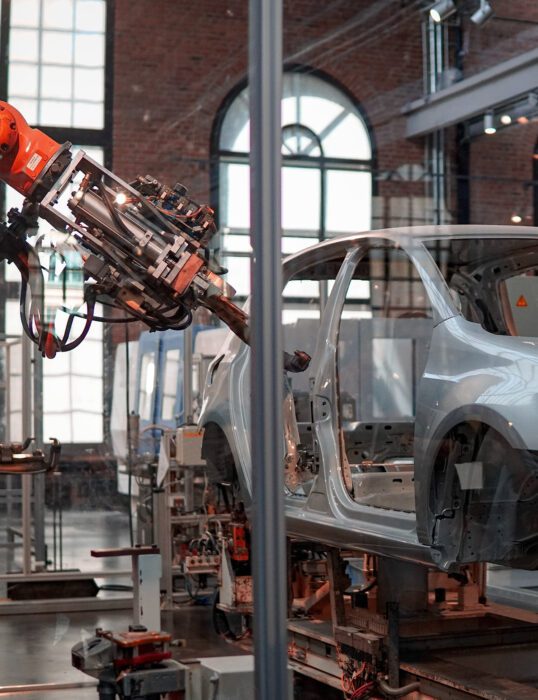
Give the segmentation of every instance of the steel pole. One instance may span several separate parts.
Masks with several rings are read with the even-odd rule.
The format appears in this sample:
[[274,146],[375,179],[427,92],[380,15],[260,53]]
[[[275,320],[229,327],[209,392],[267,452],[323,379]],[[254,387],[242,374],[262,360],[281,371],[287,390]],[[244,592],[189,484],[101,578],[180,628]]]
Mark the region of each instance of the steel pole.
[[[45,474],[36,474],[34,478],[34,528],[35,550],[35,568],[46,568],[45,517]],[[33,365],[34,372],[33,391],[33,435],[35,439],[34,447],[42,449],[44,444],[43,427],[43,358],[39,352],[34,352]]]
[[287,672],[287,634],[286,555],[283,476],[283,439],[282,418],[283,384],[281,310],[281,127],[282,65],[282,0],[250,0],[249,30],[250,62],[251,207],[250,220],[253,253],[252,288],[251,448],[253,479],[253,540],[255,676],[256,700],[284,700],[288,697]]
[[[32,354],[32,342],[23,332],[22,339],[22,442],[28,437],[33,437],[32,406],[33,373]],[[23,547],[22,568],[24,574],[31,574],[32,522],[32,474],[22,474],[22,543]]]
[[193,423],[193,394],[192,390],[193,354],[193,330],[191,325],[183,331],[183,339],[184,343],[183,354],[183,418],[181,422],[183,424],[189,425]]

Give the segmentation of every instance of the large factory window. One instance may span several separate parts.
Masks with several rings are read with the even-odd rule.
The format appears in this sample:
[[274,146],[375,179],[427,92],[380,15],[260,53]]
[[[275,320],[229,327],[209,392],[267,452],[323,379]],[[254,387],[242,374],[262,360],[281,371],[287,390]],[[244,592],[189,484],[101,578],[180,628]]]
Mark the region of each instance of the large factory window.
[[19,0],[11,3],[8,83],[9,87],[9,102],[19,109],[29,122],[40,125],[100,129],[104,127],[104,92],[106,4],[104,0]]
[[[42,129],[59,143],[67,141],[76,144],[97,161],[110,165],[110,132],[106,108],[105,71],[107,54],[110,50],[107,30],[110,11],[105,0],[18,0],[1,6],[4,12],[0,32],[0,45],[9,49],[0,53],[0,99],[10,101],[32,125]],[[56,436],[64,443],[101,443],[103,439],[103,332],[99,324],[94,323],[86,340],[74,351],[43,362],[43,434]],[[52,250],[57,241],[49,225],[40,224],[41,261],[46,269],[46,313],[59,329],[65,320],[57,310],[60,305],[76,308],[83,281],[79,253],[64,253],[65,267],[61,273]],[[21,332],[18,307],[19,274],[13,265],[5,264],[2,287],[4,313],[0,313],[0,333],[19,336]],[[21,206],[23,197],[0,186],[0,214]],[[11,439],[22,439],[19,427],[11,432]]]
[[[343,91],[319,76],[305,72],[286,72],[283,79],[282,122],[282,221],[283,231],[282,250],[284,254],[294,253],[321,240],[340,234],[370,229],[371,220],[372,170],[372,148],[369,132],[359,109]],[[223,264],[230,270],[230,280],[240,281],[237,291],[242,297],[249,293],[249,147],[249,119],[248,88],[244,88],[229,105],[221,121],[218,142],[219,176],[219,218]]]

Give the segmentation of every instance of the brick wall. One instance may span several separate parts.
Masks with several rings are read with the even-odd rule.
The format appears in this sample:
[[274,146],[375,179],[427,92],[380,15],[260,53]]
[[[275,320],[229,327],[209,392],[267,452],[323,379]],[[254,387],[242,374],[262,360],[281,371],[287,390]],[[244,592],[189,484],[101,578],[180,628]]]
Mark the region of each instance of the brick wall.
[[[219,106],[234,87],[247,76],[248,21],[246,0],[136,0],[117,0],[115,21],[114,110],[114,170],[126,177],[148,172],[169,183],[179,179],[188,185],[194,197],[209,201],[211,133]],[[312,0],[286,0],[284,4],[284,55],[288,62],[314,68],[340,84],[356,99],[371,126],[380,178],[377,184],[379,198],[374,205],[378,226],[405,221],[397,212],[398,203],[413,198],[426,201],[430,193],[428,182],[407,182],[400,175],[405,164],[424,165],[424,141],[405,139],[405,119],[400,115],[403,104],[422,95],[421,3],[414,0],[335,0],[325,4]],[[506,129],[492,138],[479,137],[471,143],[471,166],[474,176],[502,174],[503,179],[493,184],[471,178],[471,220],[483,222],[508,221],[515,192],[522,188],[520,181],[529,177],[532,153],[538,134],[536,123]],[[478,28],[468,20],[478,1],[460,0],[464,73],[465,77],[536,46],[538,31],[538,4],[533,0],[494,0],[497,18]],[[519,181],[514,186],[505,181],[512,177]],[[449,142],[449,154],[457,145]]]

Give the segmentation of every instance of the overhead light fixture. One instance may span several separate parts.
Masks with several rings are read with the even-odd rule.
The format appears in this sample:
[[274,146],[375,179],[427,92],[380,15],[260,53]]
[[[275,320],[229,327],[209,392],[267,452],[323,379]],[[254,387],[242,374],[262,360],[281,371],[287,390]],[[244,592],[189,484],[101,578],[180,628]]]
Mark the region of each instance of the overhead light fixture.
[[510,219],[512,223],[517,224],[521,223],[522,221],[522,216],[519,214],[515,212],[511,215]]
[[494,125],[494,116],[492,111],[485,113],[484,118],[484,133],[489,134],[496,134],[496,129]]
[[500,121],[504,126],[509,125],[512,123],[512,119],[510,115],[508,114],[502,114],[500,117]]
[[445,20],[454,13],[456,12],[456,8],[455,3],[451,0],[440,0],[434,3],[429,12],[431,17],[435,22],[439,23]]
[[472,22],[479,26],[483,25],[493,14],[493,10],[488,0],[480,0],[480,5],[478,9],[472,14],[470,18]]

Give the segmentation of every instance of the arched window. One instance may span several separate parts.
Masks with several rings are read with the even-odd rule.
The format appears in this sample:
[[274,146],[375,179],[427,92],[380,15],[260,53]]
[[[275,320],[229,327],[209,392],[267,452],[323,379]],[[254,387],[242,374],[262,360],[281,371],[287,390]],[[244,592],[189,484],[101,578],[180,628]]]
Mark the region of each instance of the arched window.
[[[304,72],[287,72],[283,78],[282,123],[282,198],[283,254],[290,254],[321,240],[340,234],[370,229],[371,219],[372,177],[372,148],[368,130],[358,108],[348,96],[334,85],[316,75]],[[222,262],[230,271],[230,279],[241,297],[249,293],[249,172],[248,167],[249,139],[249,117],[248,88],[244,88],[229,105],[221,121],[218,135],[218,206]]]

